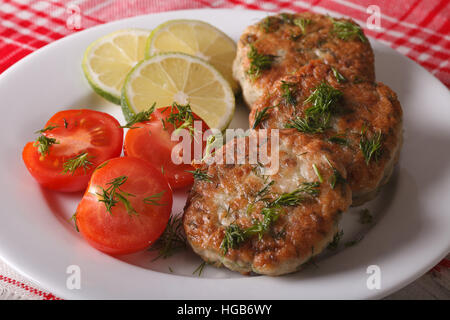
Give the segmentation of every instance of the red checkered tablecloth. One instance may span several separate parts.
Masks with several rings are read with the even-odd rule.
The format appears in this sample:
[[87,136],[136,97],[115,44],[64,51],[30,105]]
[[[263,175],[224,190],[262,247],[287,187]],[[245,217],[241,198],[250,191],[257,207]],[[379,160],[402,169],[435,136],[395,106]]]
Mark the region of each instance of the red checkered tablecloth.
[[[310,11],[349,16],[365,27],[366,34],[388,45],[422,65],[450,88],[450,0],[305,0],[301,1],[281,0],[260,1],[254,0],[121,0],[0,0],[0,73],[30,53],[54,41],[72,33],[103,23],[128,17],[155,12],[184,9],[207,8],[229,8],[256,9],[268,11]],[[446,258],[429,273],[413,284],[395,294],[390,298],[439,298],[450,299],[450,274],[449,270],[450,260]],[[0,261],[0,298],[20,298],[55,299],[55,296],[39,288],[36,284],[20,275]],[[381,17],[379,28],[368,30],[366,23],[375,8],[372,6],[379,6]]]

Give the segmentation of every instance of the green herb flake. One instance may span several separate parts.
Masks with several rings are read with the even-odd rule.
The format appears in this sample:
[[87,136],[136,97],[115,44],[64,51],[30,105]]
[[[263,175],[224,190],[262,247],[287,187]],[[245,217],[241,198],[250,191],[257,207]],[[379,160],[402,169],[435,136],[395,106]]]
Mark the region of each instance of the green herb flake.
[[330,250],[336,250],[338,248],[339,244],[340,241],[344,234],[343,230],[340,230],[334,235],[333,239],[329,244],[327,248]]
[[38,148],[38,152],[40,153],[42,157],[45,157],[47,154],[48,156],[50,146],[54,144],[59,144],[59,142],[54,138],[50,138],[41,134],[35,141],[33,145],[33,146]]
[[83,168],[85,175],[87,171],[94,164],[88,160],[94,158],[93,156],[89,156],[88,152],[84,152],[74,157],[67,160],[63,163],[63,174],[70,173],[73,175],[78,168]]
[[297,102],[293,88],[295,85],[295,83],[291,83],[283,80],[281,80],[281,88],[283,92],[282,97],[284,100],[285,104],[293,105],[293,107],[296,103]]
[[349,21],[336,20],[332,18],[331,19],[333,24],[333,28],[332,33],[342,40],[354,40],[358,39],[362,42],[366,43],[368,41],[363,31],[360,26],[356,24]]
[[256,78],[260,76],[262,71],[265,70],[270,69],[276,57],[275,55],[259,53],[255,47],[251,44],[250,45],[250,50],[247,55],[250,61],[250,67],[247,71],[247,74],[253,78]]
[[163,206],[167,204],[165,203],[161,203],[159,202],[166,191],[167,190],[164,190],[160,192],[147,197],[143,199],[143,201],[145,204],[157,206]]
[[293,20],[294,25],[298,26],[301,29],[302,33],[302,34],[306,34],[306,27],[313,21],[309,19],[299,18],[297,18]]
[[252,127],[252,129],[254,129],[258,127],[262,121],[266,120],[268,116],[268,110],[274,108],[273,106],[271,107],[264,107],[261,111],[257,111],[255,112],[254,123]]
[[317,166],[316,165],[316,164],[311,165],[313,166],[314,171],[318,178],[320,183],[323,183],[323,178]]
[[129,215],[138,214],[135,210],[131,205],[131,203],[128,198],[131,197],[135,197],[135,195],[123,191],[119,188],[127,181],[128,177],[126,176],[120,176],[113,179],[109,182],[107,184],[109,187],[105,189],[101,188],[102,193],[96,193],[99,197],[98,201],[104,203],[107,211],[112,215],[112,209],[116,204],[120,202],[124,205],[126,210]]
[[188,172],[193,174],[195,180],[200,181],[205,181],[212,182],[212,176],[208,175],[206,172],[199,169],[197,169],[193,171],[189,170],[185,170]]
[[150,108],[146,110],[133,115],[132,116],[130,120],[131,121],[128,121],[126,125],[120,127],[122,128],[135,129],[140,128],[134,125],[141,122],[147,121],[149,120],[151,115],[154,111],[155,110],[156,102],[150,107]]
[[334,76],[339,83],[342,83],[347,81],[347,80],[335,67],[331,66],[332,71]]
[[361,134],[359,146],[365,159],[366,164],[369,165],[371,160],[377,161],[381,155],[382,151],[382,134],[380,130],[370,138],[366,135],[366,127],[362,127]]
[[149,251],[158,251],[158,256],[152,260],[154,261],[160,258],[165,259],[173,255],[178,252],[187,249],[187,244],[186,237],[184,233],[183,224],[183,218],[181,214],[176,216],[170,216],[169,220],[167,224],[166,228],[163,233],[154,244],[150,247]]

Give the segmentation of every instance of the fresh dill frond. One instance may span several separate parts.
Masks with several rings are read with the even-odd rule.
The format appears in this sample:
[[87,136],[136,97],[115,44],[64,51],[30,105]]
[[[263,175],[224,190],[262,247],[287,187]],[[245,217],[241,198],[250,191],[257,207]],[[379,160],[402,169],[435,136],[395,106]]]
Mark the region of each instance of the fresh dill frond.
[[330,185],[332,189],[335,189],[336,185],[346,183],[346,181],[339,171],[332,165],[328,158],[326,158],[327,161],[331,168],[332,168],[333,174],[330,178]]
[[221,248],[224,255],[231,249],[233,249],[237,248],[240,244],[246,240],[246,238],[245,229],[243,229],[236,224],[230,224],[225,230],[224,237],[221,244],[220,248]]
[[302,18],[297,18],[293,20],[294,25],[295,25],[301,28],[302,34],[304,34],[306,33],[306,29],[307,25],[309,25],[312,21],[313,20]]
[[184,233],[183,224],[183,218],[181,214],[176,216],[170,216],[169,220],[167,224],[166,228],[163,233],[154,244],[150,247],[149,251],[158,251],[158,256],[152,260],[154,261],[160,258],[166,259],[174,254],[179,251],[187,248],[187,244],[186,237]]
[[78,233],[79,231],[79,227],[78,229],[76,215],[77,213],[75,212],[71,217],[69,220],[69,222],[73,221],[74,223],[75,228]]
[[208,175],[206,172],[199,169],[195,169],[197,170],[185,170],[188,172],[193,174],[195,180],[200,181],[206,181],[211,182],[212,176]]
[[199,278],[202,274],[205,266],[206,266],[206,262],[204,260],[194,271],[192,274],[195,275],[197,273]]
[[255,112],[254,123],[252,127],[252,129],[254,129],[263,121],[268,118],[268,113],[267,115],[268,110],[274,108],[274,106],[270,106],[272,107],[264,107],[261,111],[257,111]]
[[314,171],[318,178],[320,183],[323,183],[323,178],[316,164],[311,165],[313,166]]
[[260,24],[260,26],[263,30],[264,32],[269,33],[276,31],[279,27],[279,19],[273,16],[268,16],[262,20]]
[[333,239],[329,244],[327,248],[330,250],[336,250],[338,248],[339,244],[340,241],[344,234],[343,230],[340,230],[334,235]]
[[106,166],[107,164],[108,166],[109,161],[105,161],[105,162],[96,167],[95,170],[96,171]]
[[191,108],[189,104],[184,105],[178,104],[174,102],[170,107],[170,114],[167,118],[162,120],[165,129],[168,122],[175,128],[174,133],[180,130],[184,129],[188,130],[191,136],[194,136],[195,132],[194,123],[194,116]]
[[89,156],[88,152],[84,152],[80,154],[79,155],[67,160],[63,163],[63,173],[65,174],[70,172],[73,175],[78,168],[83,168],[84,172],[84,173],[94,164],[88,160],[94,158],[93,156]]
[[161,203],[159,202],[166,191],[167,190],[164,190],[160,192],[147,197],[143,199],[143,201],[145,204],[158,206],[162,206],[166,205],[165,203]]
[[365,159],[367,166],[372,159],[376,161],[381,156],[382,150],[382,135],[381,130],[374,134],[372,138],[367,137],[366,132],[366,128],[364,127],[362,128],[359,146],[362,152]]
[[325,82],[321,82],[313,91],[309,97],[304,102],[313,104],[305,110],[305,115],[302,117],[298,116],[295,118],[290,120],[285,126],[287,128],[294,128],[301,132],[308,133],[321,133],[329,127],[329,123],[332,116],[336,111],[336,107],[342,95],[342,92],[334,88]]
[[335,67],[331,66],[332,71],[334,76],[339,83],[346,82],[347,80]]
[[44,158],[47,154],[48,156],[50,146],[54,144],[59,144],[59,142],[54,138],[50,138],[41,134],[35,141],[33,145],[33,146],[38,148],[38,151]]
[[124,205],[126,210],[129,215],[138,214],[135,210],[131,205],[131,203],[127,197],[134,197],[135,195],[122,191],[120,188],[127,180],[129,178],[126,176],[120,176],[113,179],[109,182],[107,184],[109,187],[105,189],[101,188],[102,193],[96,193],[99,197],[98,201],[104,203],[107,211],[112,215],[112,209],[116,204],[120,202]]
[[256,195],[255,200],[255,202],[259,201],[263,201],[264,200],[266,196],[269,192],[270,187],[275,183],[275,181],[271,181],[265,185]]
[[332,33],[334,34],[339,38],[343,40],[354,40],[358,39],[362,42],[368,42],[368,41],[363,31],[360,26],[349,21],[341,21],[331,18],[333,24],[333,28]]
[[365,208],[365,209],[360,210],[359,214],[360,214],[359,218],[359,222],[362,224],[371,224],[373,221],[373,217],[370,213],[369,209]]
[[156,102],[148,109],[143,111],[136,114],[132,115],[131,119],[123,126],[120,128],[136,129],[140,127],[134,126],[134,125],[141,122],[148,121],[151,115],[154,111],[155,110]]
[[42,133],[53,130],[54,129],[60,126],[54,125],[55,126],[50,125],[40,130],[34,132],[37,133]]
[[255,47],[251,43],[250,46],[250,50],[247,55],[250,61],[250,66],[248,70],[247,69],[247,74],[252,77],[255,78],[259,77],[262,71],[268,69],[270,69],[276,57],[275,55],[259,53]]
[[344,134],[336,134],[336,135],[329,137],[327,140],[333,143],[341,145],[348,145],[348,142],[346,138],[345,139],[346,135]]
[[295,83],[291,83],[283,80],[281,80],[282,83],[281,88],[283,92],[282,97],[283,98],[286,105],[288,104],[291,105],[295,105],[297,101],[293,88],[295,85]]
[[310,196],[315,197],[319,195],[319,190],[320,182],[303,182],[298,188],[293,191],[288,193],[284,193],[280,195],[272,202],[268,205],[269,207],[280,206],[293,206],[297,205],[302,202],[306,199],[305,194]]

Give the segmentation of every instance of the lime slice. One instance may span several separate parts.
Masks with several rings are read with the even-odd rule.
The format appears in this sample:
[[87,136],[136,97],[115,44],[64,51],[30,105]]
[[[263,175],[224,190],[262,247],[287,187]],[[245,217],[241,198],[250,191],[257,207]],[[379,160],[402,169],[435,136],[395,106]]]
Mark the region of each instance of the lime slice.
[[155,54],[166,52],[180,52],[189,54],[205,60],[214,66],[225,78],[229,83],[234,92],[238,91],[238,85],[232,76],[232,64],[236,54],[236,43],[224,33],[210,24],[196,20],[172,20],[158,26],[151,34],[147,42],[146,55],[149,57]]
[[174,102],[182,105],[189,104],[194,112],[206,122],[210,128],[225,129],[233,117],[235,106],[234,94],[225,78],[211,65],[202,59],[182,53],[162,53],[140,62],[132,70],[126,78],[122,93],[122,109],[126,119],[130,119],[132,115],[147,109],[155,102],[158,107],[170,106]]
[[146,41],[151,32],[147,30],[139,29],[126,29],[114,32],[100,38],[89,45],[84,54],[82,65],[83,70],[86,77],[93,90],[106,99],[116,104],[120,104],[121,90],[126,76],[133,67],[144,58]]

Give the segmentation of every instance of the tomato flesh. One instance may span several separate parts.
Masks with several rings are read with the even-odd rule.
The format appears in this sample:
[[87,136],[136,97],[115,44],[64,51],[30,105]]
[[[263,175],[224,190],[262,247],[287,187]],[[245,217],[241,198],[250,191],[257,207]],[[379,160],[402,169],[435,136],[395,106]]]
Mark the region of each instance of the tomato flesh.
[[[163,123],[169,117],[171,112],[177,113],[177,110],[173,110],[169,107],[156,109],[152,114],[149,120],[136,124],[134,129],[129,129],[125,137],[124,150],[124,155],[140,158],[148,161],[161,170],[164,175],[173,189],[183,188],[192,184],[194,180],[192,173],[188,172],[194,170],[191,163],[194,158],[194,150],[204,150],[206,142],[202,135],[197,133],[194,140],[191,136],[191,141],[189,161],[184,161],[178,164],[172,161],[172,149],[179,144],[182,138],[178,141],[171,141],[171,136],[175,129],[173,125],[167,122]],[[194,121],[200,121],[202,134],[209,129],[205,122],[200,119],[197,115],[193,114]],[[182,151],[179,154],[180,161],[183,156]]]
[[[22,154],[25,165],[33,177],[43,186],[53,190],[70,192],[84,190],[95,167],[106,160],[120,155],[123,141],[123,130],[117,120],[108,114],[92,110],[83,109],[79,110],[67,110],[56,113],[47,123],[45,127],[56,127],[42,133],[46,137],[55,139],[59,143],[50,145],[47,155],[43,156],[33,142],[27,143]],[[87,153],[89,165],[64,173],[64,163],[84,153]]]
[[[149,247],[163,232],[167,224],[172,208],[172,191],[168,183],[159,170],[146,161],[131,157],[123,157],[109,160],[104,166],[102,165],[93,173],[87,189],[76,211],[76,224],[84,238],[94,247],[103,252],[114,255],[133,253]],[[104,202],[98,201],[102,199],[102,191],[108,188],[111,181],[122,176],[126,176],[126,180],[120,187],[120,191],[126,193],[131,206],[137,213],[130,214],[123,202],[119,201],[108,212]],[[152,197],[157,203],[145,203],[143,199]]]

